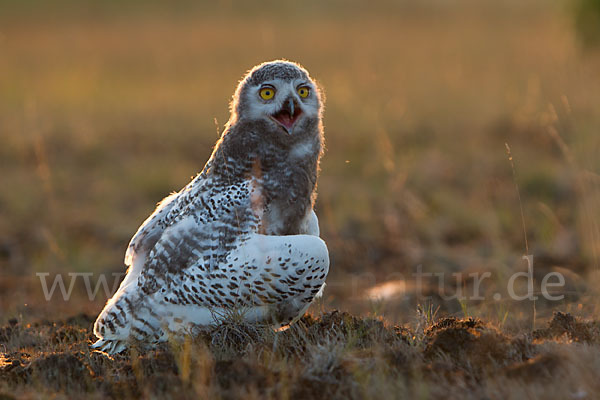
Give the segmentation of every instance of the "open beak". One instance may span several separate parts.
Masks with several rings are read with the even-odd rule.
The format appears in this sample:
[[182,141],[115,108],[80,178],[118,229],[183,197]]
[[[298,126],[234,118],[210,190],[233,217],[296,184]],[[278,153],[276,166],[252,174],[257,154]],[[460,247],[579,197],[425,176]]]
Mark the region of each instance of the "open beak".
[[271,116],[271,118],[284,128],[288,134],[291,134],[293,127],[295,123],[299,118],[302,113],[301,109],[294,98],[290,96],[284,103],[281,109],[276,113]]

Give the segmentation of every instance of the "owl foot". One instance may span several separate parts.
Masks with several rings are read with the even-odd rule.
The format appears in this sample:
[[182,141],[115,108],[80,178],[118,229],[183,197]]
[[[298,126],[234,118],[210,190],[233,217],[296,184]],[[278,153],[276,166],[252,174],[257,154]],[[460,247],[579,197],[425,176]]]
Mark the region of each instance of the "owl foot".
[[108,354],[109,355],[113,355],[118,354],[124,351],[127,347],[124,341],[114,340],[100,339],[95,343],[90,346],[93,350]]

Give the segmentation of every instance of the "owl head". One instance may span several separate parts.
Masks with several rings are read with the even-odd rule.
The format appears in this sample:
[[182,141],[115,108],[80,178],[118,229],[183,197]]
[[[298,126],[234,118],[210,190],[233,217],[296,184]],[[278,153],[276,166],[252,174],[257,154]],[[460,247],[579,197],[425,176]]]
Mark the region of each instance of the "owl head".
[[259,124],[267,127],[269,131],[292,137],[301,134],[306,134],[307,130],[318,132],[321,128],[322,98],[320,89],[301,65],[283,59],[259,64],[251,69],[238,84],[231,103],[231,116],[228,124],[231,126],[238,123]]

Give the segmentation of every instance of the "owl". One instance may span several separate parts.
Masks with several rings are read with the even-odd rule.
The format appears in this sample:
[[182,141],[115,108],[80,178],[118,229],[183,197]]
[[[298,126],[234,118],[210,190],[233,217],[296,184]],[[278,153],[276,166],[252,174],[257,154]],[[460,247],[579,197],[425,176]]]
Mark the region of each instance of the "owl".
[[91,347],[110,354],[121,352],[133,341],[152,344],[167,340],[172,335],[182,335],[194,328],[220,323],[234,312],[246,322],[271,324],[276,328],[288,326],[303,315],[313,300],[322,294],[329,268],[328,248],[319,235],[318,219],[313,209],[316,195],[317,176],[324,143],[322,118],[323,98],[319,87],[302,66],[288,61],[278,60],[261,64],[248,71],[238,85],[230,106],[230,117],[203,170],[184,188],[162,200],[154,211],[143,223],[130,241],[125,257],[128,272],[116,293],[107,303],[95,322],[94,333],[100,339]]

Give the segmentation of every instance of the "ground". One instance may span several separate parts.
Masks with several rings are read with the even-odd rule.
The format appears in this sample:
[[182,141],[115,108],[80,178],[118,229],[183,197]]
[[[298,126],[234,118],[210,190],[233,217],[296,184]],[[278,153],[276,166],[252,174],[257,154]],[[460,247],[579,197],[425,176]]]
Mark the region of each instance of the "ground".
[[[600,249],[600,51],[589,38],[596,29],[577,30],[582,13],[594,0],[577,11],[571,1],[373,1],[267,1],[259,8],[243,0],[204,2],[32,0],[0,2],[0,303],[2,394],[29,397],[111,395],[115,397],[178,390],[234,397],[237,390],[253,387],[255,396],[294,397],[299,394],[365,397],[379,391],[382,397],[432,398],[440,395],[469,398],[594,398],[599,393],[595,376],[600,361],[594,321],[599,321]],[[275,335],[267,329],[232,326],[229,331],[148,352],[141,351],[111,360],[89,353],[90,325],[124,272],[123,258],[129,238],[162,198],[185,185],[202,168],[229,114],[228,103],[240,77],[256,63],[283,57],[302,63],[323,86],[327,99],[324,117],[326,149],[321,165],[316,206],[322,236],[330,250],[331,266],[324,296],[296,328]],[[532,297],[520,300],[511,295],[510,278],[529,269],[523,256],[532,256]],[[544,295],[541,285],[551,272],[562,275],[565,284]],[[518,278],[513,289],[519,297],[528,290],[526,279]],[[340,326],[352,320],[349,330]]]
[[419,399],[444,397],[468,399],[518,399],[522,398],[573,399],[591,398],[600,388],[600,383],[594,377],[599,365],[600,347],[600,323],[579,321],[569,314],[556,313],[547,327],[516,335],[504,332],[476,318],[441,318],[433,322],[424,315],[414,329],[390,325],[382,318],[360,318],[344,312],[333,311],[317,316],[307,315],[285,332],[275,332],[267,327],[229,323],[209,329],[202,335],[148,349],[132,347],[126,354],[111,357],[97,352],[90,352],[89,345],[94,338],[91,329],[94,317],[83,314],[61,321],[42,321],[24,326],[14,320],[0,329],[0,339],[5,345],[5,353],[0,362],[0,399],[11,399],[15,397],[116,398],[311,398],[322,399],[394,398]]

